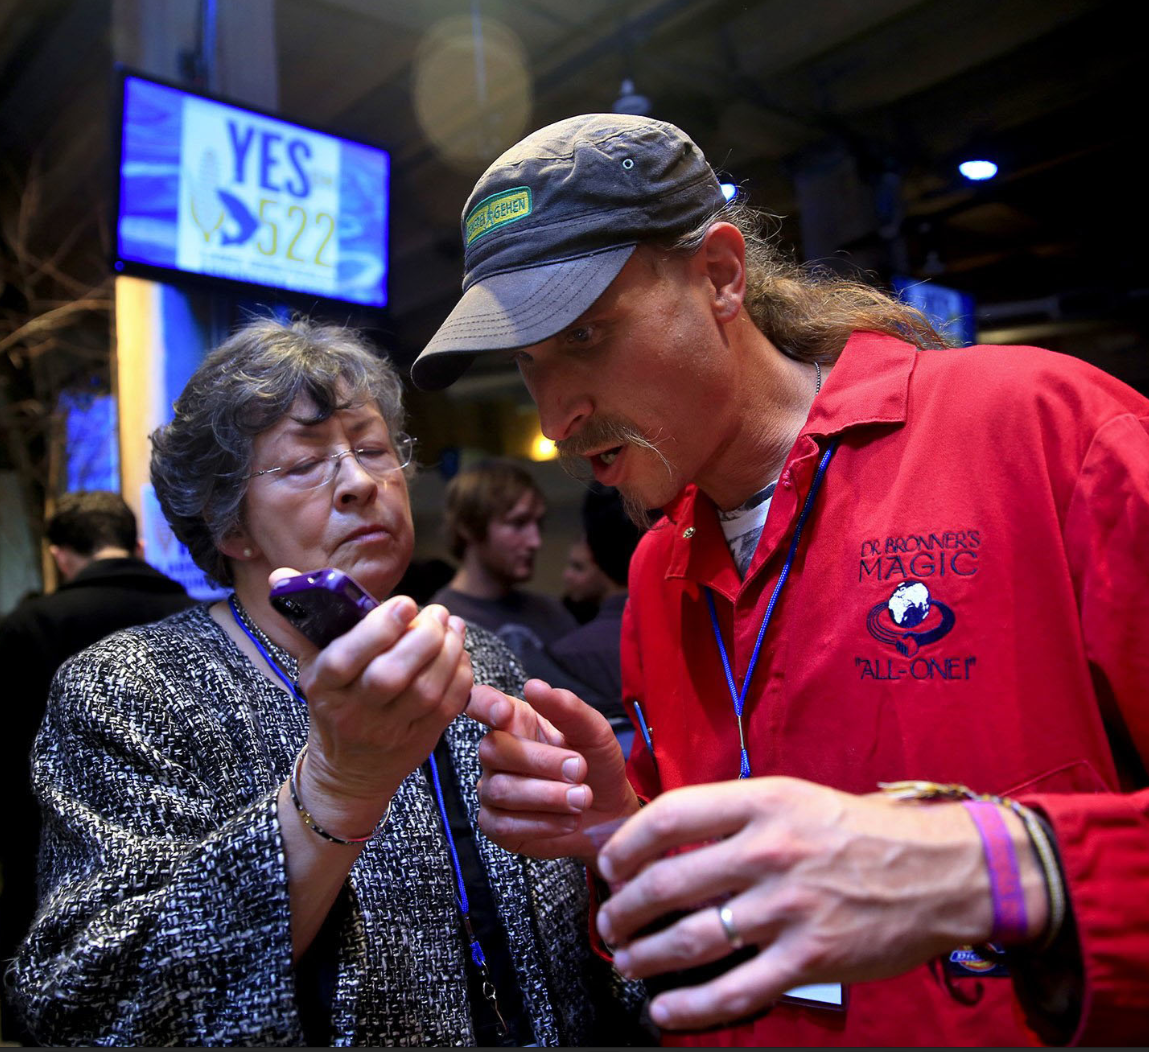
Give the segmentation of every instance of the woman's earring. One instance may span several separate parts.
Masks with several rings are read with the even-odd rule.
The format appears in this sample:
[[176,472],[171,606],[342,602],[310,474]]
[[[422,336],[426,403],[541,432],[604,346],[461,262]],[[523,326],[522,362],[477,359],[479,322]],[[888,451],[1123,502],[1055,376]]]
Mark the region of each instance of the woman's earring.
[[243,554],[245,558],[251,558],[254,554],[253,548],[248,547],[243,548]]

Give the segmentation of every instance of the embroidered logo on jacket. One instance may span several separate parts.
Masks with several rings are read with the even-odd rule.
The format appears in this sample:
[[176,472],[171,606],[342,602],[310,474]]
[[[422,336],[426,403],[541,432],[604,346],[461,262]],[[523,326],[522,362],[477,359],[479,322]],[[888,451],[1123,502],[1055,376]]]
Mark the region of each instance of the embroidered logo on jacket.
[[952,609],[940,601],[932,598],[927,586],[920,580],[908,579],[897,586],[887,601],[878,603],[870,610],[867,620],[867,629],[875,639],[892,647],[905,657],[913,658],[921,647],[938,641],[951,631],[956,619]]
[[[981,577],[985,539],[980,529],[966,527],[957,529],[910,530],[891,535],[871,535],[861,541],[857,583],[869,593],[864,616],[868,636],[879,644],[871,653],[853,657],[859,679],[887,682],[931,681],[938,683],[969,681],[977,656],[948,648],[962,645],[954,641],[971,633],[953,631],[962,620],[961,597],[968,597]],[[874,604],[873,586],[879,587],[882,600]]]
[[979,551],[982,545],[981,532],[975,528],[908,533],[868,539],[862,542],[858,581],[872,580],[911,579],[919,580],[946,577],[971,577],[978,573]]

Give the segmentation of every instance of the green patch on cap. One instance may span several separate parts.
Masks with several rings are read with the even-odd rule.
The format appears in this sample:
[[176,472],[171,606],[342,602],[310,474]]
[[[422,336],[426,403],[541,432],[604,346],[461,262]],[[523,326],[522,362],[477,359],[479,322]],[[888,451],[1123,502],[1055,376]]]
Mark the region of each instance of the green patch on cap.
[[487,197],[475,207],[465,221],[466,233],[466,243],[468,247],[480,237],[502,226],[528,216],[532,210],[532,196],[530,188],[523,186],[504,191]]

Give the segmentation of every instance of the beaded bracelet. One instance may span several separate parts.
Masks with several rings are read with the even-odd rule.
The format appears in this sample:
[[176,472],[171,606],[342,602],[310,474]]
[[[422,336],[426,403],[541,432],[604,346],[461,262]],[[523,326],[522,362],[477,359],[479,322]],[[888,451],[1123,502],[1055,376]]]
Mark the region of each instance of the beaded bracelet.
[[304,759],[308,751],[309,743],[305,743],[298,755],[293,766],[289,782],[289,788],[292,801],[304,824],[315,833],[327,841],[344,846],[353,846],[367,843],[382,830],[388,821],[393,799],[389,800],[383,815],[370,833],[362,837],[342,838],[332,834],[319,825],[303,805],[298,790],[298,779]]
[[[984,802],[1008,808],[1021,819],[1040,863],[1049,904],[1049,918],[1042,938],[1037,946],[1038,951],[1047,949],[1054,942],[1064,923],[1067,909],[1067,899],[1064,880],[1051,836],[1042,819],[1032,810],[1007,797],[978,793],[963,785],[935,783],[923,780],[908,780],[888,783],[878,783],[881,790],[896,799],[928,801],[933,800],[964,800]],[[991,952],[989,956],[1001,956]]]

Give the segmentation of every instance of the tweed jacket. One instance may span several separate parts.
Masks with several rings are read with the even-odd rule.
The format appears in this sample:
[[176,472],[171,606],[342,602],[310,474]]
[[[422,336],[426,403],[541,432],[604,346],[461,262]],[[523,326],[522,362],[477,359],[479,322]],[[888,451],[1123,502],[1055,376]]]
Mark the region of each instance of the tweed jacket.
[[[307,734],[307,709],[265,678],[200,606],[154,624],[117,633],[66,662],[52,689],[48,712],[33,753],[34,784],[44,812],[38,917],[8,976],[32,1032],[43,1044],[140,1045],[300,1044],[305,1042],[295,998],[286,867],[275,796]],[[368,844],[348,874],[340,923],[330,1044],[474,1045],[451,864],[434,797],[420,768],[402,783],[385,830]],[[462,716],[447,730],[448,745],[521,984],[524,1004],[539,1044],[598,1043],[595,1014],[635,995],[588,950],[586,873],[571,860],[532,861],[500,850],[478,831],[476,823],[479,725]],[[477,680],[517,693],[524,677],[510,653],[489,634],[471,626],[467,639]]]

